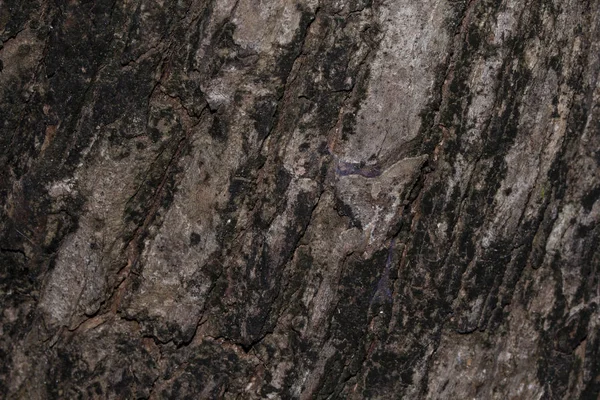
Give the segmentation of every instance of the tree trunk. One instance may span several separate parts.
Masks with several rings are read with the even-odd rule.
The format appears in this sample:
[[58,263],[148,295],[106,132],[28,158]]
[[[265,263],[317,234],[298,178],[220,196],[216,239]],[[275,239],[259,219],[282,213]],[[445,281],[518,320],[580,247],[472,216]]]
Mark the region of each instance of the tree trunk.
[[600,389],[600,0],[346,0],[177,0],[0,0],[0,200],[0,359],[0,397],[30,399],[62,398],[413,399],[596,399]]

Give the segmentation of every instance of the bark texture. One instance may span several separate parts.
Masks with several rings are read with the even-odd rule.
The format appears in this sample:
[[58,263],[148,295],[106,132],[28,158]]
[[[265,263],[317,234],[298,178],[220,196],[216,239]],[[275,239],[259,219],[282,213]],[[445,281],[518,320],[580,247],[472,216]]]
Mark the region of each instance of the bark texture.
[[596,0],[80,0],[0,0],[0,361],[0,397],[30,399],[64,398],[385,399],[597,399],[600,391],[600,1]]

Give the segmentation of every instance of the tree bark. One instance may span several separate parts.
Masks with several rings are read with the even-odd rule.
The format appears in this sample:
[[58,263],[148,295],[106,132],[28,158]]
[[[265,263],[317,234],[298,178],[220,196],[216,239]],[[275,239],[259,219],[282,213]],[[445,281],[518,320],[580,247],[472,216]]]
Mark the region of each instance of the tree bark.
[[406,398],[596,399],[600,392],[600,80],[600,0],[346,0],[182,0],[174,1],[146,0],[0,0],[0,8],[0,302],[0,397],[31,399],[61,398],[388,399]]

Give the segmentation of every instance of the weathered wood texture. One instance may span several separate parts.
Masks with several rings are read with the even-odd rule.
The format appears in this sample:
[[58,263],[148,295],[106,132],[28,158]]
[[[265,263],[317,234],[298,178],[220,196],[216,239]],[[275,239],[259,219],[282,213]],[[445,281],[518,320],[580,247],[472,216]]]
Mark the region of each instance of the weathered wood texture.
[[80,398],[484,399],[596,399],[600,390],[600,200],[600,2],[596,0],[271,0],[70,0],[0,0],[0,305],[0,397],[29,399]]

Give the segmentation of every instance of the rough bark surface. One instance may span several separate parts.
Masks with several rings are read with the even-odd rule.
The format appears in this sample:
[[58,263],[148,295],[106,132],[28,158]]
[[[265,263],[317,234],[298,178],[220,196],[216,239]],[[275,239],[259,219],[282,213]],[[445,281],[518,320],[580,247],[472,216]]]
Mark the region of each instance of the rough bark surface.
[[0,0],[0,337],[0,397],[30,399],[62,398],[415,399],[596,399],[600,391],[600,0],[265,0]]

